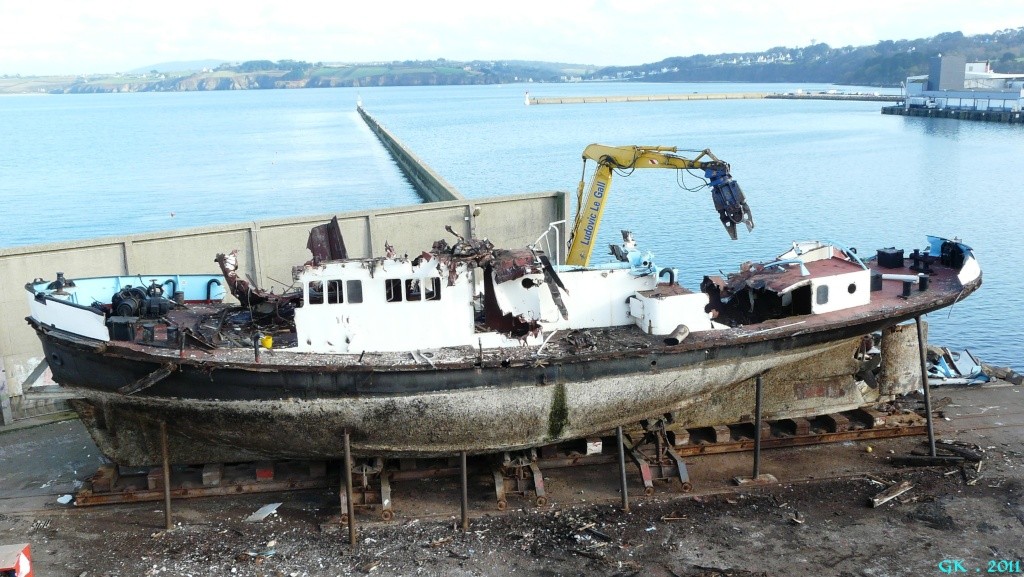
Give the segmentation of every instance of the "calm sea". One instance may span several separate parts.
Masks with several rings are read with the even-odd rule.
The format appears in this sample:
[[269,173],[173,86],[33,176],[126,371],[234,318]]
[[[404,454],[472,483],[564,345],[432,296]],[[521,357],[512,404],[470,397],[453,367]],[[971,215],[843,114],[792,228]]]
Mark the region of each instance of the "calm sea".
[[680,267],[682,282],[693,288],[704,274],[734,270],[740,261],[775,257],[797,239],[835,240],[869,254],[882,247],[925,248],[925,234],[960,238],[975,249],[985,272],[984,288],[965,301],[929,317],[932,342],[971,350],[993,364],[1024,368],[1022,280],[1012,245],[1024,220],[1024,182],[1019,175],[1024,139],[1021,126],[882,116],[875,102],[755,100],[523,106],[526,89],[534,96],[819,90],[833,87],[812,85],[648,84],[595,84],[347,89],[1,97],[0,106],[0,247],[270,218],[413,204],[420,200],[355,112],[356,100],[464,194],[473,197],[557,189],[574,191],[581,174],[580,152],[589,143],[667,145],[696,150],[708,148],[733,166],[733,175],[743,187],[757,223],[755,231],[731,242],[718,222],[707,193],[681,189],[672,171],[645,171],[617,178],[597,246],[619,241],[619,229],[631,229],[643,247],[653,248],[661,264]]

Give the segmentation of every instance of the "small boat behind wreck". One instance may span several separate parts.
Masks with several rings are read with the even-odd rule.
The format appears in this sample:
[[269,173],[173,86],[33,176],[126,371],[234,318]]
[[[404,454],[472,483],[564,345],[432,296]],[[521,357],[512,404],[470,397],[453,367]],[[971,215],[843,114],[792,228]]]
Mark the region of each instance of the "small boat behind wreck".
[[535,247],[504,251],[483,240],[454,238],[417,255],[352,259],[320,240],[339,234],[335,228],[316,227],[310,245],[315,258],[293,270],[294,290],[271,294],[239,278],[234,254],[218,255],[222,275],[150,275],[32,282],[26,285],[30,325],[36,330],[55,380],[82,397],[73,404],[103,452],[119,464],[136,466],[160,462],[159,421],[165,421],[172,434],[171,458],[176,464],[270,459],[334,459],[342,456],[342,435],[348,430],[357,456],[418,457],[499,452],[601,434],[617,426],[670,414],[766,371],[807,359],[851,340],[952,304],[980,287],[982,275],[971,249],[959,241],[931,237],[921,250],[881,249],[867,259],[835,243],[798,242],[769,263],[745,263],[732,275],[705,278],[696,291],[678,285],[674,269],[660,267],[626,233],[611,262],[592,266],[560,266]]

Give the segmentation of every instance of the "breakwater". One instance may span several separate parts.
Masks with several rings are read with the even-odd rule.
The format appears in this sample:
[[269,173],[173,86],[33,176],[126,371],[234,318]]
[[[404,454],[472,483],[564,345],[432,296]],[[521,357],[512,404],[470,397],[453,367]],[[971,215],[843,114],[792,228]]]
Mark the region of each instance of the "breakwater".
[[734,93],[700,93],[610,96],[543,97],[542,98],[526,97],[526,105],[605,103],[681,101],[734,100],[751,99],[829,100],[896,102],[902,98],[897,95],[831,93],[778,93],[756,92],[736,92]]
[[432,169],[364,110],[361,105],[356,107],[360,115],[395,161],[402,172],[410,182],[419,195],[427,202],[465,200],[464,196],[452,185]]
[[637,95],[615,96],[591,96],[549,97],[539,98],[527,97],[526,103],[530,105],[551,104],[613,103],[626,102],[648,102],[671,101],[706,100],[747,99],[765,99],[766,93],[749,92],[751,93],[702,93],[680,94]]
[[1024,115],[1020,112],[968,110],[928,108],[906,108],[902,106],[888,106],[881,109],[882,114],[918,117],[947,118],[965,120],[1014,124],[1024,124]]

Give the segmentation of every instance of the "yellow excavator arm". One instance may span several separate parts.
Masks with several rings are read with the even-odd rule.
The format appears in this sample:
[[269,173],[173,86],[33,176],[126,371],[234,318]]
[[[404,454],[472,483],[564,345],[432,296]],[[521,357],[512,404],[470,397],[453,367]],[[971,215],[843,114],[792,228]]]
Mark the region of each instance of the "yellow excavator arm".
[[[712,190],[712,195],[716,209],[731,238],[736,239],[736,224],[744,222],[749,232],[755,224],[740,187],[731,177],[728,164],[720,160],[709,150],[705,149],[692,160],[678,155],[676,147],[658,146],[611,146],[591,144],[583,151],[584,175],[580,181],[577,192],[578,207],[570,240],[565,264],[583,266],[588,266],[610,188],[614,169],[629,170],[643,168],[666,168],[680,170],[703,170]],[[584,198],[586,164],[589,159],[598,165]]]

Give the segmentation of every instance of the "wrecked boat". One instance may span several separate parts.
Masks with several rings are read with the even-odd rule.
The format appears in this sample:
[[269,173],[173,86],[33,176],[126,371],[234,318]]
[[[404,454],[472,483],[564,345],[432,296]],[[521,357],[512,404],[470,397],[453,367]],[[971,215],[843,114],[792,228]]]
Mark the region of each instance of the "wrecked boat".
[[119,465],[138,466],[161,462],[160,421],[168,424],[171,462],[184,464],[282,459],[340,459],[343,433],[349,431],[354,455],[382,457],[429,457],[500,452],[600,434],[621,425],[669,414],[757,375],[810,358],[868,334],[953,304],[979,288],[983,275],[971,248],[957,240],[929,237],[926,245],[906,255],[902,249],[884,248],[864,259],[853,249],[826,242],[797,242],[771,261],[744,264],[733,274],[706,277],[696,291],[680,286],[674,269],[661,267],[626,233],[611,262],[589,266],[562,266],[537,247],[507,250],[457,235],[416,256],[397,255],[391,247],[379,258],[346,258],[336,223],[314,228],[309,245],[314,259],[293,269],[293,289],[274,295],[241,278],[235,253],[218,255],[221,275],[174,275],[36,280],[25,285],[31,315],[27,319],[41,340],[54,380],[82,397],[72,403],[103,452]]

